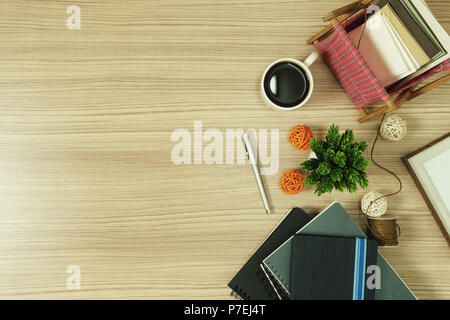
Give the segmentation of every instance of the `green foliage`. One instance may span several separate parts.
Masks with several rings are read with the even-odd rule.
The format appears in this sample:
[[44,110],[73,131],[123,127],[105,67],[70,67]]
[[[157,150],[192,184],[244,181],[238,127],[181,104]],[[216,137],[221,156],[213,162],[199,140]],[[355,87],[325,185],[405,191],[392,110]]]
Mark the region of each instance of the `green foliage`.
[[318,168],[319,163],[320,162],[316,159],[313,158],[308,160],[301,164],[303,169],[311,172],[312,171]]
[[326,161],[322,161],[324,162],[320,162],[318,167],[317,170],[318,173],[323,176],[327,176],[331,171],[331,165]]
[[324,155],[324,160],[328,161],[332,161],[335,155],[335,153],[334,149],[333,149],[329,147],[326,151]]
[[305,180],[305,184],[310,185],[308,186],[313,186],[317,184],[319,182],[321,178],[319,174],[315,171],[311,171],[311,173],[307,176]]
[[325,152],[325,142],[315,138],[312,138],[310,141],[310,147],[313,152],[317,154],[315,155],[320,155],[320,157],[318,156],[319,161],[320,160],[323,160],[323,156]]
[[344,151],[348,150],[346,149],[353,146],[354,137],[353,134],[353,131],[349,129],[347,129],[344,133],[341,138],[340,146],[340,150]]
[[316,187],[315,193],[319,196],[325,193],[330,193],[335,189],[342,192],[346,190],[352,193],[357,193],[358,186],[364,189],[368,187],[368,179],[364,170],[369,166],[370,162],[363,157],[363,153],[366,149],[368,145],[365,141],[354,142],[354,135],[352,130],[347,129],[341,136],[339,132],[339,126],[334,124],[330,126],[325,142],[313,137],[310,142],[311,149],[316,155],[318,159],[310,159],[302,163],[302,168],[310,173],[304,181],[307,185]]
[[333,124],[329,129],[328,134],[326,138],[327,143],[330,149],[334,151],[333,149],[338,149],[340,142],[341,137],[339,133],[339,126]]
[[337,151],[333,158],[333,163],[338,166],[342,168],[344,168],[347,162],[347,158],[344,152],[340,151]]
[[344,173],[342,169],[340,168],[336,168],[332,170],[330,174],[331,180],[334,182],[341,182],[344,176]]

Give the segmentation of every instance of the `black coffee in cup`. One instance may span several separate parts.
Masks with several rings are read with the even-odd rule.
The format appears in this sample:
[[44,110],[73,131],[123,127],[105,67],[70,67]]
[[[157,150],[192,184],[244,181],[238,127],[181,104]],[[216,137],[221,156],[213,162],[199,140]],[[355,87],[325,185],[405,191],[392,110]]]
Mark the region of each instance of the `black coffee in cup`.
[[308,95],[310,83],[305,71],[304,71],[302,67],[290,62],[281,62],[274,65],[268,70],[264,79],[264,90],[268,98],[275,104],[284,108],[290,108],[299,105]]

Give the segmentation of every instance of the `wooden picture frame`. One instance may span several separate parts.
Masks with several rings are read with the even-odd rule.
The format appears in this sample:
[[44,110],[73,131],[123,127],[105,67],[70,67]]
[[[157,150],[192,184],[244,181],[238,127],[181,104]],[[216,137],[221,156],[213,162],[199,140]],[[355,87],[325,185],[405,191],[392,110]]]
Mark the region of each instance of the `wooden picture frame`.
[[[450,179],[446,180],[447,173],[450,173],[450,167],[447,163],[445,166],[437,166],[438,160],[442,161],[450,157],[450,131],[449,133],[414,152],[405,156],[402,159],[408,169],[425,201],[450,246],[450,210],[449,205],[450,201]],[[436,175],[437,168],[442,169],[442,174]],[[442,198],[443,193],[449,197]],[[442,182],[446,179],[445,186]]]

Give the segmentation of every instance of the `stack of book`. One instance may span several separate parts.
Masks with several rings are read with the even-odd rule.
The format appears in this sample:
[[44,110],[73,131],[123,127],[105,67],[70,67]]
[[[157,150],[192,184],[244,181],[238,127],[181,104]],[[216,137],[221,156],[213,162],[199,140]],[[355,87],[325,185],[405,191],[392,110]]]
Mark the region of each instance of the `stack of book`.
[[298,208],[292,209],[251,258],[228,284],[236,297],[248,300],[283,300],[312,299],[323,300],[328,299],[351,300],[416,300],[415,296],[382,255],[378,252],[376,242],[367,239],[362,230],[358,227],[340,204],[335,202],[312,219],[302,210]]
[[424,0],[382,0],[377,3],[380,10],[369,16],[366,23],[349,32],[349,36],[383,87],[388,88],[388,91],[394,91],[401,88],[413,79],[450,58],[450,39],[447,33],[438,22]]

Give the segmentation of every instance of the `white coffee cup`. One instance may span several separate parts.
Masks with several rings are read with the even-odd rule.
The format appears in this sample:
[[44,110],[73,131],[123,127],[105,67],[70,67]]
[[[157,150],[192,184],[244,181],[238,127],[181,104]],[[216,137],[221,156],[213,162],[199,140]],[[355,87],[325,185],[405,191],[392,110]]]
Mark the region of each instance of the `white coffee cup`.
[[[308,102],[313,92],[314,82],[312,74],[309,68],[317,59],[319,56],[319,52],[315,51],[303,62],[295,59],[287,58],[280,59],[274,62],[266,68],[261,80],[260,89],[261,96],[264,102],[269,106],[275,109],[275,110],[290,111],[297,109],[301,107]],[[297,104],[293,106],[288,107],[282,106],[271,100],[268,96],[266,92],[265,86],[265,82],[267,74],[274,66],[281,63],[289,63],[298,66],[302,70],[303,70],[309,85],[308,91],[301,101]]]

